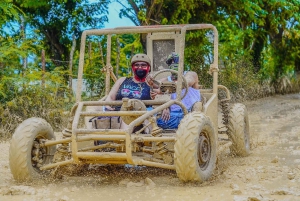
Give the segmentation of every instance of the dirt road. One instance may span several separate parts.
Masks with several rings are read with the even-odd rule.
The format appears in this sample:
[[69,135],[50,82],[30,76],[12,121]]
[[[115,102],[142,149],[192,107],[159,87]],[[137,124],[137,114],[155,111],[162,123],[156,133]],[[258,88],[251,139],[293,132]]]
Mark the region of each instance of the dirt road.
[[0,143],[0,200],[16,201],[21,200],[50,200],[62,201],[77,200],[148,200],[218,200],[233,201],[269,201],[273,200],[296,201],[300,200],[300,93],[282,96],[275,96],[245,103],[248,109],[251,135],[251,155],[245,158],[231,157],[228,150],[219,156],[218,164],[213,177],[208,181],[201,184],[194,183],[184,184],[179,181],[175,172],[150,168],[133,169],[129,167],[109,167],[91,166],[83,172],[79,172],[84,176],[69,176],[53,181],[40,181],[33,184],[17,184],[12,178],[9,167],[8,156],[9,142]]

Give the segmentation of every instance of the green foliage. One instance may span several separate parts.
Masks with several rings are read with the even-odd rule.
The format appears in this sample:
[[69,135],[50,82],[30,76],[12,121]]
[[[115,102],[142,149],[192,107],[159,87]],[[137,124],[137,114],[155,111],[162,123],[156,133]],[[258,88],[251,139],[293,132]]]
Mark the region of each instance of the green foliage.
[[14,6],[12,2],[12,0],[2,0],[0,3],[0,27],[6,23],[9,20],[13,19],[18,20],[19,18],[19,13],[23,12],[19,10],[18,7]]
[[162,7],[167,3],[165,2],[170,2],[170,0],[165,0],[145,1],[140,0],[128,1],[129,8],[124,5],[124,1],[120,0],[117,0],[118,3],[124,7],[120,10],[120,14],[119,15],[122,19],[122,17],[126,17],[130,19],[135,25],[144,25],[159,24],[162,18]]
[[16,3],[20,4],[20,7],[27,8],[39,8],[43,6],[47,6],[48,2],[47,0],[38,0],[40,1],[32,0],[15,0]]
[[[24,76],[20,78],[20,76],[8,77],[4,77],[0,83],[0,137],[9,138],[16,127],[16,126],[24,120],[31,117],[41,117],[48,121],[54,129],[58,129],[65,125],[66,115],[65,111],[70,108],[70,103],[66,103],[65,101],[67,94],[61,96],[60,92],[65,90],[64,80],[63,75],[66,73],[60,69],[55,69],[54,71],[43,74],[38,68],[29,68],[24,71]],[[42,85],[42,80],[46,81]]]
[[66,69],[69,67],[65,61],[69,61],[70,49],[72,41],[70,36],[74,34],[78,39],[82,29],[91,28],[98,28],[103,26],[103,23],[107,21],[107,10],[108,1],[102,1],[91,3],[87,0],[53,0],[49,1],[44,0],[37,2],[34,0],[17,0],[13,3],[22,9],[26,15],[25,21],[33,28],[39,30],[39,39],[43,41],[44,49],[49,57],[53,60],[60,61],[60,62],[57,66],[62,66]]
[[[93,99],[97,100],[104,95],[105,89],[105,74],[107,49],[107,36],[103,37],[89,37],[86,46],[86,48],[83,77],[85,81],[86,90],[85,99]],[[126,34],[122,35],[113,35],[111,39],[111,61],[110,61],[114,74],[118,77],[126,77],[131,76],[131,66],[130,64],[131,56],[138,52],[142,52],[142,46],[140,42],[140,36],[137,34]],[[117,59],[119,56],[119,67],[117,73]],[[79,58],[79,55],[76,53],[75,58],[76,62]],[[101,55],[101,51],[100,46],[101,46],[103,55]],[[77,65],[75,65],[74,67],[76,72]],[[118,47],[119,46],[120,51],[118,54]],[[119,40],[119,44],[117,44],[117,39]]]
[[[225,68],[231,68],[238,65],[242,58],[247,58],[247,61],[252,63],[254,73],[259,73],[256,79],[261,79],[260,83],[270,82],[277,92],[281,91],[280,83],[283,78],[292,79],[290,74],[300,70],[299,42],[300,20],[300,1],[290,0],[279,1],[275,0],[253,0],[249,1],[235,0],[230,1],[224,0],[217,1],[199,0],[177,0],[173,1],[165,0],[160,8],[160,13],[155,15],[145,15],[148,13],[156,13],[157,9],[157,2],[153,1],[146,3],[142,1],[128,1],[129,7],[125,9],[129,13],[137,14],[128,19],[140,19],[141,21],[146,20],[152,24],[182,24],[205,23],[213,24],[217,27],[219,34],[219,59],[222,61]],[[186,61],[191,68],[203,76],[194,66],[200,65],[200,69],[206,70],[205,61],[209,50],[204,42],[204,38],[200,35],[193,39],[194,47],[186,48]],[[143,15],[138,14],[137,10],[143,12]],[[205,46],[203,47],[197,48],[200,44]]]
[[0,63],[6,63],[6,65],[15,64],[20,64],[20,63],[17,58],[23,58],[33,54],[38,54],[37,50],[40,46],[36,43],[37,40],[32,38],[24,39],[23,38],[19,36],[15,36],[11,37],[12,36],[9,36],[5,37],[0,37],[0,44],[1,42],[0,50],[1,54],[0,55]]

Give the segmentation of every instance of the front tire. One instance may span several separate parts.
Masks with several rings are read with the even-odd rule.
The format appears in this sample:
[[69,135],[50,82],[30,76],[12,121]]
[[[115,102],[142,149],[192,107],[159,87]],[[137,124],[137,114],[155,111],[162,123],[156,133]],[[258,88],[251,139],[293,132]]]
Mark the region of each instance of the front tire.
[[40,140],[45,139],[43,140],[49,139],[47,140],[55,139],[52,127],[43,119],[39,118],[29,118],[20,124],[13,135],[10,145],[9,154],[9,163],[12,174],[15,180],[22,182],[25,181],[30,181],[39,178],[46,172],[42,171],[38,168],[44,165],[50,163],[56,148],[55,146],[44,147],[40,147]]
[[245,105],[239,103],[235,103],[231,108],[229,113],[228,132],[229,139],[232,141],[232,145],[230,148],[232,153],[238,156],[246,156],[250,154],[250,142],[249,123],[248,114]]
[[217,151],[216,137],[213,126],[209,118],[202,113],[196,112],[192,112],[185,116],[181,122],[177,131],[176,135],[176,139],[174,147],[174,158],[175,168],[179,179],[185,182],[190,181],[195,181],[202,182],[210,178],[214,170],[216,162],[216,149]]

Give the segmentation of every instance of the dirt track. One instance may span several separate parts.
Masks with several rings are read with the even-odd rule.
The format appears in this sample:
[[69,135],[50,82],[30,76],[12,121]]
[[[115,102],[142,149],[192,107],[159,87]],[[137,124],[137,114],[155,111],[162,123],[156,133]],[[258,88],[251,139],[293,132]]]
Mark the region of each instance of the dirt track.
[[75,200],[188,200],[207,200],[244,201],[248,200],[255,201],[267,201],[275,200],[296,201],[300,200],[300,94],[276,96],[245,103],[248,109],[250,121],[251,141],[251,156],[244,158],[235,158],[229,155],[228,151],[219,156],[218,165],[213,177],[207,182],[200,184],[184,184],[179,181],[175,172],[150,168],[135,169],[120,167],[106,167],[94,166],[79,173],[85,176],[70,176],[54,181],[42,181],[31,184],[17,184],[12,178],[9,167],[8,156],[9,142],[0,143],[0,200],[16,201],[21,200],[58,200],[62,201]]

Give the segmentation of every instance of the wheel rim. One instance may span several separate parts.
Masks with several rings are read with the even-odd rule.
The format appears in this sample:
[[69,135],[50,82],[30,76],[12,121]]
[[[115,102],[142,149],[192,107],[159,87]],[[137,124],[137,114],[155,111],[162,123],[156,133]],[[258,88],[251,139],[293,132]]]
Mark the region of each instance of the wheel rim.
[[206,132],[201,132],[198,141],[198,153],[197,151],[198,158],[198,162],[201,169],[206,169],[209,163],[211,156],[211,147],[210,140]]
[[47,156],[48,152],[48,148],[46,147],[41,147],[42,141],[45,140],[43,137],[38,137],[33,141],[31,153],[31,158],[32,166],[36,171],[40,171],[40,167],[45,163]]

